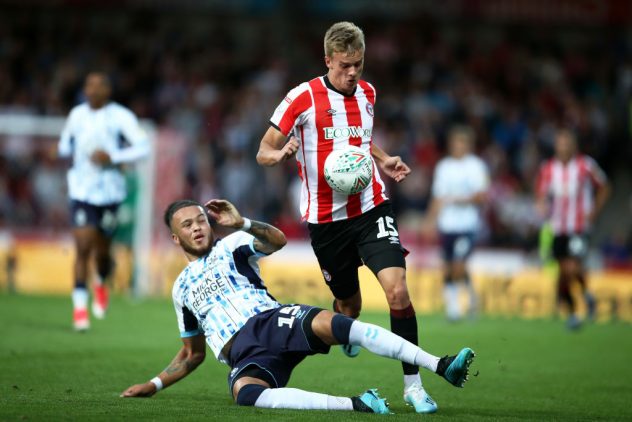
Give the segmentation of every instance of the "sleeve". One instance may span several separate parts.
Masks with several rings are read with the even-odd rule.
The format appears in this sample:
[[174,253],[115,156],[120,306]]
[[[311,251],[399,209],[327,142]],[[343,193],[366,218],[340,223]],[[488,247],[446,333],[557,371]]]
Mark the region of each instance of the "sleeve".
[[488,190],[490,182],[488,170],[486,165],[481,159],[477,158],[475,162],[475,175],[473,179],[474,183],[474,187],[475,193],[484,192]]
[[72,156],[75,140],[73,133],[73,123],[75,119],[76,113],[74,108],[69,115],[64,125],[60,138],[58,145],[58,156],[64,158]]
[[604,186],[607,182],[607,177],[605,173],[595,160],[591,157],[585,156],[586,163],[592,183],[596,186]]
[[149,151],[149,143],[145,132],[141,127],[137,118],[132,112],[126,109],[122,109],[117,114],[120,133],[119,135],[122,140],[127,141],[128,146],[122,145],[125,142],[121,142],[117,149],[110,153],[112,163],[118,164],[136,161],[148,155]]
[[234,254],[241,254],[248,258],[253,256],[257,259],[266,256],[266,254],[256,250],[254,244],[255,237],[248,233],[241,231],[237,231],[224,238],[223,241],[228,249]]
[[304,123],[305,119],[305,113],[312,105],[312,98],[307,84],[305,83],[291,90],[275,110],[270,120],[270,124],[286,136],[288,136],[293,128]]
[[198,322],[196,318],[193,313],[174,296],[173,301],[177,319],[178,327],[180,334],[180,338],[192,337],[203,333],[202,329],[199,327]]

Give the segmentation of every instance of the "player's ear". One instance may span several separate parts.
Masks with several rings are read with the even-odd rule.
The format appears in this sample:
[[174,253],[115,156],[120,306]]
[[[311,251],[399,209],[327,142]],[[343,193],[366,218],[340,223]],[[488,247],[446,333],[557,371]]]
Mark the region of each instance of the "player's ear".
[[330,56],[325,55],[324,57],[325,63],[327,68],[332,69],[333,67],[332,60]]
[[172,233],[171,236],[173,241],[176,245],[180,245],[180,241],[178,236],[174,233]]

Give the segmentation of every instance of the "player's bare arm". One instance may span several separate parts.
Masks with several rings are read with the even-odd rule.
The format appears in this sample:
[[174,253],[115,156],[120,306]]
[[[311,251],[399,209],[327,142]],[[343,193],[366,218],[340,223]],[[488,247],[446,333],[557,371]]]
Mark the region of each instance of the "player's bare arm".
[[378,146],[372,143],[371,150],[371,154],[382,171],[397,182],[403,181],[411,171],[409,167],[403,161],[400,156],[390,156]]
[[[182,379],[192,372],[204,361],[206,344],[204,334],[186,338],[182,338],[183,346],[168,366],[157,376],[162,384],[162,388],[166,388]],[[158,391],[156,386],[153,382],[149,381],[148,382],[131,386],[122,393],[120,397],[151,397]]]
[[592,212],[589,214],[588,219],[592,224],[601,211],[607,200],[610,195],[611,188],[609,183],[605,182],[597,187],[595,195],[595,201],[594,206]]
[[[252,220],[250,227],[246,231],[255,237],[254,247],[257,251],[268,254],[276,251],[282,248],[287,242],[286,238],[283,232],[274,226],[261,222]],[[240,229],[244,228],[245,220],[233,204],[226,200],[214,199],[209,201],[205,204],[211,216],[215,219],[217,223],[225,227]]]
[[288,140],[286,136],[273,126],[270,126],[264,135],[260,143],[260,147],[256,157],[257,162],[261,165],[266,166],[273,166],[294,156],[298,150],[299,144],[297,139],[292,135]]
[[477,205],[483,205],[487,200],[488,195],[486,191],[480,191],[468,196],[460,197],[450,198],[451,202],[458,205],[466,205],[470,204]]

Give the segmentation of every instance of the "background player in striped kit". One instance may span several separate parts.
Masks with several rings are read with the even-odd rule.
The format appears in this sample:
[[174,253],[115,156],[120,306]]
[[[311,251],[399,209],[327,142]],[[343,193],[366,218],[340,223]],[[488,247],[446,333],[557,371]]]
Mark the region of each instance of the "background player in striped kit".
[[[359,317],[362,302],[358,278],[358,267],[364,263],[375,274],[385,293],[390,310],[392,331],[416,345],[418,341],[418,327],[414,309],[409,297],[406,281],[405,249],[401,246],[395,220],[379,172],[375,169],[372,183],[360,193],[348,196],[333,191],[324,179],[323,170],[325,160],[331,151],[353,145],[369,151],[374,161],[384,173],[398,182],[404,179],[411,171],[399,156],[390,156],[373,143],[372,135],[376,89],[361,78],[364,64],[365,41],[363,31],[351,22],[338,22],[328,29],[324,38],[325,64],[329,70],[326,75],[303,83],[290,91],[276,109],[270,121],[270,127],[262,138],[257,158],[260,165],[273,166],[296,155],[302,184],[300,211],[303,219],[307,221],[313,249],[317,257],[325,280],[334,296],[334,309],[353,318]],[[417,367],[404,363],[404,399],[419,412],[426,412],[430,409]],[[356,356],[360,350],[347,344],[342,348],[348,356]]]
[[[475,354],[470,348],[464,348],[455,356],[438,358],[383,328],[325,310],[302,304],[282,305],[268,292],[259,274],[258,258],[281,249],[287,241],[282,231],[268,224],[244,218],[229,201],[214,199],[206,204],[210,215],[218,225],[239,230],[223,238],[217,238],[210,225],[208,215],[199,203],[188,200],[176,201],[168,206],[164,219],[172,234],[173,241],[182,248],[189,262],[174,284],[172,294],[183,346],[167,368],[148,382],[131,386],[122,393],[122,397],[147,397],[187,376],[201,364],[205,357],[207,343],[218,360],[231,366],[228,378],[229,387],[236,404],[266,408],[344,410],[374,413],[390,413],[386,403],[373,389],[355,397],[339,397],[287,387],[292,371],[305,357],[319,353],[328,353],[330,345],[348,343],[364,347],[375,354],[419,365],[441,376],[456,387],[462,387]],[[426,396],[430,410],[436,411],[437,407],[430,397]]]
[[541,214],[547,218],[554,235],[552,248],[554,256],[558,263],[558,301],[568,306],[570,315],[566,326],[571,329],[580,328],[581,322],[575,313],[575,305],[571,290],[572,281],[576,281],[580,284],[587,306],[589,319],[594,314],[595,300],[587,289],[585,272],[583,261],[588,251],[588,236],[591,226],[608,198],[610,190],[605,173],[591,157],[577,152],[577,143],[574,133],[567,129],[559,129],[555,137],[555,156],[542,164],[539,172],[537,186],[537,207]]
[[427,227],[434,229],[435,221],[439,232],[444,265],[444,296],[447,318],[452,321],[460,319],[462,315],[458,294],[460,285],[464,284],[470,296],[470,313],[474,313],[476,306],[476,296],[466,266],[466,262],[474,247],[481,223],[479,208],[486,202],[489,177],[487,169],[483,161],[473,154],[474,133],[471,128],[464,126],[454,126],[448,134],[448,156],[442,159],[435,168],[432,190],[433,198],[429,209]]
[[126,196],[125,178],[119,165],[137,160],[148,154],[148,142],[134,114],[126,108],[114,102],[110,102],[111,84],[106,74],[99,72],[94,72],[87,75],[84,90],[87,101],[72,108],[60,138],[58,149],[59,156],[72,158],[72,164],[67,177],[76,254],[74,267],[73,312],[73,322],[75,330],[87,330],[89,326],[87,281],[89,273],[89,260],[93,254],[96,259],[96,273],[92,309],[96,318],[104,318],[108,303],[108,291],[105,283],[114,268],[110,250],[111,240],[116,228],[116,214],[118,206]]

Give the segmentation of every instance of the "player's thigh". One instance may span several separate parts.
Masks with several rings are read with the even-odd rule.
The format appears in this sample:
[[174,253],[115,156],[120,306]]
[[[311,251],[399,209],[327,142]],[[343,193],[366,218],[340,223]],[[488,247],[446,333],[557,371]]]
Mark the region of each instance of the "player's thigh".
[[76,227],[72,229],[72,232],[77,253],[79,257],[84,258],[88,257],[91,252],[94,248],[96,243],[99,236],[98,230],[94,227],[88,226],[83,227]]
[[245,369],[254,366],[261,369],[270,375],[270,385],[275,388],[282,387],[286,385],[295,366],[307,356],[319,353],[329,353],[329,347],[312,331],[312,321],[323,309],[305,305],[285,305],[279,308],[259,314],[251,318],[240,330],[232,344],[228,359],[230,365],[232,369],[228,379],[230,390],[233,391],[233,383]]
[[309,224],[309,228],[312,247],[317,258],[325,281],[335,298],[343,300],[350,298],[359,291],[359,283],[357,270],[361,263],[356,244],[352,220],[323,224]]
[[109,249],[110,244],[118,226],[118,218],[117,214],[119,206],[117,203],[98,207],[97,218],[96,225],[101,234],[101,241],[99,245],[101,250],[106,248]]
[[567,275],[579,274],[583,269],[583,262],[587,255],[588,251],[588,236],[584,234],[572,234],[570,235],[558,235],[553,238],[553,255],[557,260],[560,267],[560,271]]
[[[401,245],[397,225],[389,203],[385,203],[368,212],[361,223],[359,239],[357,246],[360,257],[364,263],[378,278],[381,271],[388,268],[401,268],[405,277],[405,270],[406,266],[405,257],[408,251]],[[390,271],[383,273],[383,276],[400,274],[396,271]]]
[[475,244],[475,234],[472,232],[458,232],[456,233],[441,233],[440,237],[442,256],[445,262],[450,264],[449,267],[450,270],[458,270],[459,261],[463,265],[473,251]]

